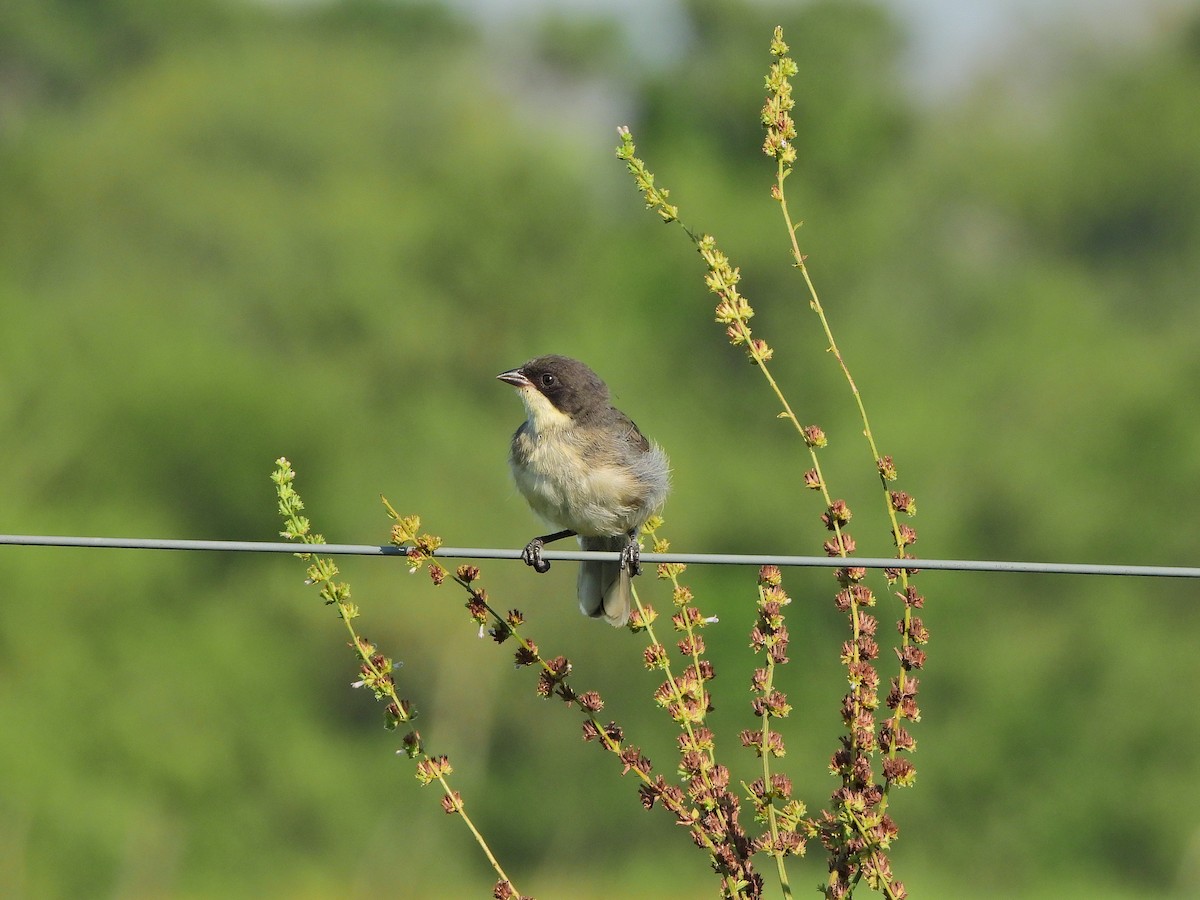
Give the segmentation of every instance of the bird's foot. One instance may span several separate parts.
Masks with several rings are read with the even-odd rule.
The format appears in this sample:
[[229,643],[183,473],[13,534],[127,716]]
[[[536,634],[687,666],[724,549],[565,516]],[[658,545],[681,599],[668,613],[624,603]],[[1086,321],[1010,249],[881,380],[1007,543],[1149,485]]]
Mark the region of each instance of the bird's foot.
[[528,543],[522,552],[521,559],[539,573],[544,573],[548,571],[550,567],[550,562],[542,558],[542,551],[544,544],[543,538],[535,538]]
[[620,562],[621,568],[627,570],[630,576],[634,577],[640,574],[641,570],[640,559],[640,546],[635,536],[631,535],[628,543],[622,551]]

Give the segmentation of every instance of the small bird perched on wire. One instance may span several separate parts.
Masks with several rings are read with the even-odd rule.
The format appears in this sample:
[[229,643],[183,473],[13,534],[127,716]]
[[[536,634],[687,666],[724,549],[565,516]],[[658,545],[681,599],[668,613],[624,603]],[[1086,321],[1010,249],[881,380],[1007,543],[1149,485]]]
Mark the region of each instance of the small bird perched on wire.
[[638,529],[662,508],[669,488],[669,462],[662,448],[647,439],[632,420],[611,405],[608,387],[588,366],[565,356],[547,354],[496,377],[516,387],[527,411],[527,419],[513,435],[509,461],[516,485],[534,512],[562,531],[536,537],[524,548],[522,559],[540,573],[551,567],[542,557],[543,544],[576,535],[584,551],[621,551],[620,561],[581,561],[577,585],[581,612],[619,627],[628,622],[631,605],[631,577],[639,573]]

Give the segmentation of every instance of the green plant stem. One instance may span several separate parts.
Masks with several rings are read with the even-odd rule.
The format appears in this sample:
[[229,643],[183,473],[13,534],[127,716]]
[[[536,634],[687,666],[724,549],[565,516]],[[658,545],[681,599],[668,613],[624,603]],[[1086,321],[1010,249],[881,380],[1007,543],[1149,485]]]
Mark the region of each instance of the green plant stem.
[[501,880],[506,882],[516,891],[512,881],[504,871],[500,863],[491,850],[486,840],[466,812],[461,798],[452,791],[444,776],[439,775],[437,780],[446,792],[446,795],[452,798],[454,810],[462,819],[474,837],[476,842]]
[[[767,813],[769,832],[772,839],[772,847],[770,854],[776,862],[781,889],[785,898],[792,898],[792,892],[786,868],[785,853],[777,848],[779,831],[773,796],[767,803]],[[761,755],[764,789],[769,790],[771,785],[770,746],[770,715],[765,714],[762,718],[762,751]],[[773,689],[773,680],[775,669],[774,660],[767,654],[766,666],[767,674],[763,694],[769,696]],[[758,588],[761,602],[764,589]]]
[[[878,466],[881,455],[876,444],[862,397],[835,339],[807,267],[796,236],[801,223],[796,223],[790,215],[784,184],[791,171],[780,158],[777,162],[777,199],[788,233],[794,264],[801,274],[809,293],[809,305],[818,317],[829,347],[850,388],[863,425],[863,429],[873,464]],[[884,505],[901,565],[897,568],[901,590],[908,590],[908,570],[904,566],[904,544],[895,509],[891,501],[887,479],[880,471]],[[905,603],[901,636],[901,650],[907,649],[910,643],[909,632],[912,613],[911,608]],[[885,780],[880,807],[880,814],[887,810],[891,783]],[[894,734],[900,727],[902,718],[899,704],[890,717]],[[907,671],[901,665],[898,675],[898,686],[902,692],[907,684]],[[860,636],[856,604],[851,609],[854,617],[853,627],[855,640]],[[894,741],[888,752],[888,759],[894,758],[898,751]]]
[[[309,568],[310,580],[322,584],[322,596],[337,606],[339,614],[349,634],[351,645],[372,675],[372,689],[389,701],[398,720],[409,724],[413,716],[396,692],[390,671],[383,671],[373,660],[373,652],[368,651],[369,643],[360,637],[352,623],[358,612],[348,601],[349,592],[345,585],[331,580],[339,573],[336,564],[313,553],[296,553],[303,561],[314,560]],[[299,514],[303,507],[302,501],[291,486],[295,476],[286,459],[280,458],[273,478],[279,494],[280,510],[284,517],[288,536],[307,546],[316,547],[324,543],[322,536],[313,534],[308,520]],[[506,873],[485,839],[466,811],[460,795],[453,790],[444,773],[439,771],[436,779],[452,802],[454,811],[463,821],[499,878],[513,887],[513,882]],[[433,765],[432,757],[422,748],[420,753],[421,761]]]
[[[790,214],[783,183],[791,172],[783,161],[779,159],[777,171],[778,202],[787,228],[795,267],[800,271],[810,296],[809,307],[817,314],[828,344],[828,349],[834,356],[849,386],[864,427],[863,434],[867,441],[873,465],[877,465],[880,457],[862,397],[835,339],[799,246],[796,233],[801,223],[795,223]],[[888,516],[893,536],[901,553],[903,545],[897,517],[888,497],[887,481],[881,476],[881,481],[884,487],[885,510]],[[902,578],[905,572],[901,568]]]
[[[693,746],[696,746],[695,732],[691,720],[685,714],[685,699],[677,681],[672,672],[668,658],[664,660],[662,671],[671,687],[673,695],[680,708],[681,720],[679,724],[687,734]],[[651,644],[659,644],[651,623],[635,587],[631,583],[631,592]],[[700,701],[706,703],[707,689],[700,672],[699,659],[697,654],[694,658],[694,667],[695,677],[702,695]],[[705,786],[712,790],[714,786],[711,781],[708,769],[703,769],[700,774],[704,780]],[[718,806],[716,810],[727,829],[729,823],[723,811]],[[715,763],[715,758],[711,747],[707,754],[711,763]],[[691,633],[690,620],[687,632]],[[684,621],[689,621],[686,615]]]
[[[400,699],[390,678],[384,679],[385,673],[373,662],[371,653],[366,652],[364,640],[359,636],[352,623],[352,617],[339,601],[339,616],[342,620],[350,637],[350,642],[363,662],[375,677],[375,684],[381,684],[386,698],[397,712],[397,718],[407,724],[411,722],[412,716]],[[512,879],[507,875],[482,834],[466,811],[459,795],[455,793],[444,774],[439,774],[436,779],[444,790],[446,795],[452,798],[454,811],[462,820],[473,836],[477,844],[500,879],[513,886]],[[421,760],[432,763],[432,756],[422,749]]]
[[[696,633],[690,616],[684,615],[683,620],[691,648],[691,654],[692,663],[698,679],[704,682],[698,677],[701,670],[700,656],[695,639]],[[672,585],[672,597],[678,596],[682,589],[678,579],[679,572],[683,570],[682,566],[677,564],[666,566],[668,578]],[[706,752],[711,764],[715,765],[715,740],[708,748]],[[636,587],[631,584],[631,589],[635,597],[635,601],[644,618],[644,611],[637,596]],[[651,627],[647,624],[647,633],[652,643],[657,643]],[[689,603],[675,605],[681,609]],[[657,536],[655,532],[652,536],[657,542]],[[689,736],[695,738],[690,732],[689,725]]]
[[[522,636],[517,628],[509,623],[487,601],[479,601],[499,626],[505,628],[520,645],[547,673],[555,674],[553,670],[533,644]],[[599,739],[607,750],[615,755],[621,754],[621,744],[610,736],[605,727],[592,712],[587,712],[587,717],[596,730]],[[717,847],[698,822],[693,822],[690,830],[700,839],[702,846],[713,856]],[[660,802],[680,820],[689,819],[688,810],[672,802],[668,795],[659,795]],[[634,762],[627,762],[628,767],[644,785],[654,785],[650,772]],[[478,599],[479,594],[471,585],[456,575],[452,575],[453,580]],[[726,892],[729,897],[741,897],[742,893],[727,885]],[[643,609],[634,591],[634,597],[639,609]]]

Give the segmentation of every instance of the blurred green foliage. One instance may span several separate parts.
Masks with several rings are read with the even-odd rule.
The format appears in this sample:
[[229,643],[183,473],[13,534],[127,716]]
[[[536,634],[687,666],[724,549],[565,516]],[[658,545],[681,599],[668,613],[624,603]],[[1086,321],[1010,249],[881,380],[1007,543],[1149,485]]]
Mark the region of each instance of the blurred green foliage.
[[[783,23],[798,63],[799,173],[788,183],[809,263],[882,443],[918,502],[923,555],[1194,564],[1200,384],[1200,18],[1124,54],[1066,53],[1058,77],[1033,85],[999,72],[950,105],[918,105],[898,87],[899,27],[868,3],[817,3],[792,9],[699,0],[683,4],[689,34],[676,55],[645,61],[606,20],[548,19],[515,55],[439,6],[354,0],[323,4],[12,0],[0,7],[0,482],[4,532],[270,539],[278,529],[268,474],[277,455],[291,457],[316,526],[332,541],[384,542],[380,492],[454,545],[520,546],[538,527],[509,483],[503,458],[521,409],[493,374],[545,351],[580,356],[607,378],[621,406],[670,451],[676,474],[666,528],[678,550],[815,553],[823,536],[795,440],[775,423],[773,400],[712,322],[699,262],[682,236],[645,214],[612,149],[623,120],[689,224],[715,233],[737,266],[792,402],[831,436],[826,475],[853,508],[860,553],[889,552],[873,475],[850,404],[789,266],[756,121],[771,25]],[[492,876],[465,832],[414,779],[368,697],[348,689],[355,672],[339,626],[289,558],[5,547],[0,669],[0,893],[10,897],[487,896]],[[914,897],[1194,896],[1200,889],[1200,721],[1187,700],[1200,677],[1196,587],[1180,582],[925,573],[931,643],[923,685],[916,788],[893,801],[902,836],[892,860]],[[713,890],[702,859],[667,817],[638,810],[634,784],[579,737],[577,717],[532,696],[532,680],[470,627],[457,592],[412,579],[392,560],[346,562],[366,634],[406,663],[398,675],[432,752],[449,753],[468,806],[522,890],[546,897],[699,897]],[[653,706],[634,640],[576,615],[569,565],[538,579],[515,565],[484,566],[489,593],[524,612],[540,646],[572,657],[580,689],[595,689],[662,770],[672,770],[672,736]],[[828,572],[788,573],[793,605],[788,762],[800,795],[817,809],[833,785],[824,770],[837,730],[840,628]],[[718,671],[715,725],[738,778],[752,770],[735,737],[747,723],[752,573],[691,569],[684,578],[722,623],[707,636]],[[816,859],[792,872],[802,891],[825,873]]]

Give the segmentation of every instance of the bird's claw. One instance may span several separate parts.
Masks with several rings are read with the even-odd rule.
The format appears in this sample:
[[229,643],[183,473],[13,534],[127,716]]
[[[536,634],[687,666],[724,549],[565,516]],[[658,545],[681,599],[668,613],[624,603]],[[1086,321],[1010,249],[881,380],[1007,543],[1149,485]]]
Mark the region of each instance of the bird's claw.
[[621,568],[627,570],[630,576],[634,577],[640,574],[641,570],[640,559],[640,546],[638,542],[635,538],[631,538],[629,542],[622,551],[620,562]]
[[537,572],[543,574],[549,570],[550,566],[550,562],[542,558],[542,550],[545,543],[539,538],[535,538],[527,544],[521,554],[521,558],[525,563],[533,568]]

